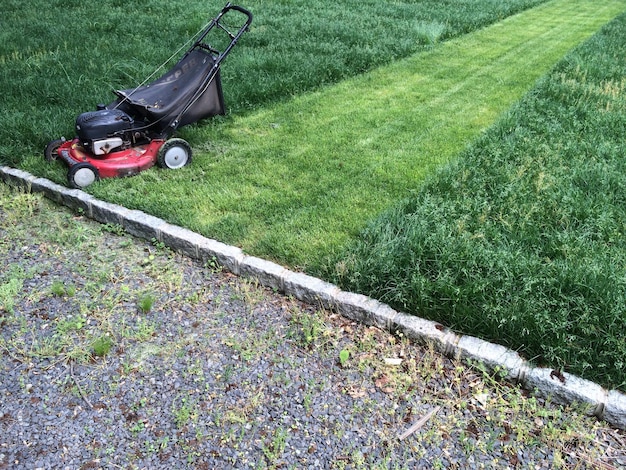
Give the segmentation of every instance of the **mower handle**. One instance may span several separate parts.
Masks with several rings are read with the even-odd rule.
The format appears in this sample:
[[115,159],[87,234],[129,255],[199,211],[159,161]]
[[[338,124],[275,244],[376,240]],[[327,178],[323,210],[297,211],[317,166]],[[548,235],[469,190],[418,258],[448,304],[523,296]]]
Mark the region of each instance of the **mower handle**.
[[[206,49],[216,56],[214,58],[215,62],[200,88],[192,97],[175,118],[170,122],[169,126],[170,132],[178,128],[181,117],[200,97],[211,83],[217,74],[221,63],[226,57],[237,43],[244,32],[248,31],[253,18],[252,13],[248,10],[240,6],[231,4],[229,1],[220,12],[209,24],[188,51],[185,56],[196,48]],[[208,44],[203,42],[213,27],[217,27],[223,30],[231,39],[230,44],[221,52],[213,48]],[[241,25],[236,33],[232,33],[228,28],[220,23],[221,18],[231,10],[235,10],[247,17],[246,21]]]
[[223,9],[223,13],[225,13],[229,10],[235,10],[247,16],[248,19],[246,23],[247,25],[251,24],[253,17],[252,13],[248,10],[240,6],[231,4],[232,3],[228,2]]

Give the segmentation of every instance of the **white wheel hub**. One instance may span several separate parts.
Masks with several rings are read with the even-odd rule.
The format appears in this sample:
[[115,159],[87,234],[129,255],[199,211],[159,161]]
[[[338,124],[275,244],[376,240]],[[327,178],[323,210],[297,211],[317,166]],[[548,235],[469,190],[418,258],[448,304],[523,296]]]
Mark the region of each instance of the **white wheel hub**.
[[187,164],[188,158],[187,150],[180,146],[174,146],[167,150],[164,156],[164,161],[168,168],[174,169],[178,169],[183,167]]
[[95,182],[96,178],[95,173],[91,169],[87,168],[80,168],[74,175],[74,180],[77,186],[85,187]]

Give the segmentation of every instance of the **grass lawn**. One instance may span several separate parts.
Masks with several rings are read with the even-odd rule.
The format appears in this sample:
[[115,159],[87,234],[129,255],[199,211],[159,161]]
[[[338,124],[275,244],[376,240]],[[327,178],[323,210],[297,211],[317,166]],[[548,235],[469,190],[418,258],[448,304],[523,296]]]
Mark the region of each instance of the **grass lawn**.
[[623,336],[626,313],[626,31],[626,14],[621,15],[585,44],[566,56],[531,92],[454,163],[434,174],[415,196],[398,205],[370,225],[350,248],[337,257],[327,274],[348,289],[367,293],[397,307],[434,319],[461,331],[498,341],[543,364],[548,364],[622,390],[626,389],[626,345]]
[[104,182],[90,190],[99,197],[144,210],[223,241],[241,246],[248,252],[307,270],[319,265],[328,254],[336,252],[372,218],[397,201],[411,194],[431,171],[458,154],[508,108],[567,51],[587,37],[625,7],[619,2],[575,2],[558,0],[516,15],[495,25],[445,43],[385,67],[253,113],[218,121],[181,134],[190,140],[197,153],[193,166],[167,174],[153,170],[135,178]]

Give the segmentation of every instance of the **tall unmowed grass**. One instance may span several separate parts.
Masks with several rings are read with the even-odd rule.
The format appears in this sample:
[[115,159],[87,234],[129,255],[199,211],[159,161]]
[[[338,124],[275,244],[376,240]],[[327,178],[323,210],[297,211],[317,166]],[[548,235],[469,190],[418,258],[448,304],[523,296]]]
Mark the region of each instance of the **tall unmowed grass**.
[[344,287],[371,295],[402,310],[437,320],[459,331],[494,340],[512,348],[540,364],[548,364],[613,387],[626,389],[626,343],[623,339],[626,309],[626,18],[624,13],[583,45],[566,56],[538,85],[460,158],[431,177],[415,197],[401,203],[369,225],[350,249],[329,264],[329,275]]

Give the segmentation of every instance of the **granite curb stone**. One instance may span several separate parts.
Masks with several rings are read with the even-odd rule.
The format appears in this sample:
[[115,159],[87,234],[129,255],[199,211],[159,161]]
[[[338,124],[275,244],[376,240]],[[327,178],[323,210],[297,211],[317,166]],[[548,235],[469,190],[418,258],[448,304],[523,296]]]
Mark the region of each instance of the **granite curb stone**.
[[270,261],[263,260],[263,259],[251,256],[244,256],[239,265],[239,275],[253,278],[258,280],[260,284],[281,292],[284,292],[284,277],[286,269],[284,267]]
[[611,389],[608,393],[606,401],[604,405],[603,413],[600,417],[610,424],[620,428],[621,429],[626,429],[626,394]]
[[401,332],[410,339],[419,343],[427,345],[431,345],[439,352],[448,355],[452,353],[460,338],[452,331],[446,328],[441,324],[415,316],[401,313],[394,320],[394,329]]
[[567,373],[561,373],[549,368],[538,367],[529,369],[522,383],[527,390],[537,390],[545,395],[549,395],[556,403],[585,403],[590,405],[589,413],[602,418],[607,398],[607,391],[600,386],[592,382]]
[[169,247],[190,257],[205,262],[213,261],[234,274],[256,278],[261,284],[310,303],[317,303],[326,308],[334,308],[347,318],[394,332],[401,332],[410,339],[425,344],[431,344],[439,351],[445,354],[481,362],[490,370],[505,370],[508,377],[519,382],[526,388],[559,403],[581,402],[590,406],[589,412],[620,429],[626,429],[626,394],[613,390],[608,391],[599,385],[566,373],[561,374],[549,368],[533,367],[512,350],[469,336],[459,335],[437,323],[394,310],[390,307],[364,295],[342,291],[336,286],[302,273],[293,272],[275,263],[251,256],[246,256],[241,249],[223,244],[141,212],[99,200],[81,190],[71,190],[20,170],[2,166],[0,170],[0,180],[28,191],[39,192],[54,201],[82,211],[91,218],[103,223],[119,224],[135,236],[150,239],[155,238]]
[[475,337],[464,335],[460,339],[456,347],[456,352],[460,358],[467,358],[473,360],[477,360],[485,365],[492,370],[498,370],[511,380],[523,381],[527,374],[528,367],[519,354],[503,346],[491,343]]
[[202,263],[209,264],[215,263],[230,272],[236,275],[240,275],[240,267],[244,260],[245,256],[242,250],[236,247],[228,245],[212,239],[205,238],[199,242],[198,248],[198,258]]
[[338,287],[322,280],[302,273],[285,270],[283,282],[284,290],[289,292],[297,299],[312,305],[318,305],[326,309],[330,309],[334,308],[335,304],[334,300],[336,296],[340,291]]
[[159,218],[147,214],[141,211],[135,210],[130,210],[123,221],[123,228],[131,235],[150,240],[154,239],[159,240],[160,234],[160,229],[166,222]]
[[199,259],[198,248],[200,241],[206,237],[204,237],[188,229],[167,223],[164,223],[158,227],[157,241],[162,243],[169,248],[193,259]]

